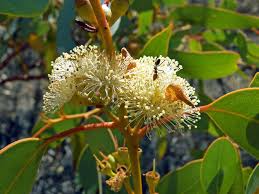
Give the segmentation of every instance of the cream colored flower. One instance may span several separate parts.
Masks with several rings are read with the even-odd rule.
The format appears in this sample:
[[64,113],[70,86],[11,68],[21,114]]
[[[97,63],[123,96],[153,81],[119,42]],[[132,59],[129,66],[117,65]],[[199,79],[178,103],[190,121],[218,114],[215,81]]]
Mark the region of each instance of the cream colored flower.
[[184,79],[175,74],[182,68],[178,63],[178,62],[167,57],[147,57],[145,56],[135,61],[136,67],[128,71],[125,77],[127,90],[123,91],[120,99],[122,103],[124,103],[128,113],[127,117],[132,127],[137,125],[140,126],[147,125],[151,128],[163,125],[170,131],[180,129],[186,127],[191,128],[199,118],[199,113],[197,108],[195,108],[199,101],[195,95],[195,89],[189,85],[189,83]]
[[123,82],[124,82],[123,76],[127,70],[128,63],[131,58],[116,54],[115,59],[112,61],[107,57],[104,51],[102,51],[95,46],[80,46],[75,48],[69,53],[65,53],[54,61],[52,64],[53,68],[52,72],[49,76],[50,83],[48,92],[44,96],[44,112],[52,112],[61,108],[65,103],[70,101],[74,96],[81,97],[79,98],[85,100],[90,104],[97,104],[106,105],[117,100],[119,91],[121,90],[125,90]]

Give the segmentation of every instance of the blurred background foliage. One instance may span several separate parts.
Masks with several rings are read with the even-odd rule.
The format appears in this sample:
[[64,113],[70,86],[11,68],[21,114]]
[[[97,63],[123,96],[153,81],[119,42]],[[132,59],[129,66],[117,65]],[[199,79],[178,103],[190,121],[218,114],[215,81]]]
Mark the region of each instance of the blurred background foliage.
[[[195,86],[202,105],[208,104],[220,96],[236,89],[247,87],[259,68],[259,17],[255,16],[259,9],[258,1],[217,0],[198,1],[176,0],[111,0],[112,16],[109,21],[112,26],[113,39],[117,50],[126,47],[133,57],[147,55],[157,56],[161,55],[176,59],[183,67],[180,75],[187,78]],[[47,75],[51,70],[51,61],[63,52],[67,52],[77,45],[86,44],[100,44],[96,33],[88,33],[75,22],[76,18],[95,26],[82,4],[83,0],[37,0],[37,4],[32,0],[0,0],[0,77],[1,107],[1,148],[14,140],[35,132],[43,125],[39,115],[42,99],[42,94],[47,88]],[[109,153],[112,148],[112,142],[108,141],[110,135],[105,129],[89,133],[75,134],[71,139],[54,144],[43,160],[42,169],[36,185],[33,189],[33,193],[95,193],[97,189],[97,176],[94,159],[92,155],[100,149],[105,153]],[[157,158],[158,170],[162,175],[192,160],[201,158],[205,150],[214,139],[223,135],[222,131],[211,121],[207,115],[202,115],[202,119],[198,124],[197,128],[182,134],[168,135],[162,128],[158,133],[159,139],[154,135],[151,142],[147,139],[141,144],[144,151],[142,163],[144,171],[150,170],[153,158]],[[92,120],[69,120],[54,126],[44,134],[44,137],[77,126],[82,123],[105,119],[102,115]],[[246,186],[248,177],[257,161],[241,149],[242,162],[245,167],[241,170]],[[68,103],[64,110],[66,114],[80,113],[92,107],[76,107]],[[238,156],[223,138],[223,142],[233,155],[225,156],[222,152],[222,158],[226,158],[226,163]],[[187,166],[176,172],[182,174],[187,168],[199,169],[200,161],[196,160],[192,166]],[[206,152],[205,157],[207,162],[218,160]],[[258,87],[258,73],[250,87]],[[164,180],[159,187],[160,191],[166,192]],[[185,185],[178,185],[179,190],[174,193],[182,193],[181,188]],[[123,144],[120,135],[116,133],[119,143]],[[73,158],[73,163],[67,163],[68,158]],[[60,159],[61,163],[52,162]],[[47,167],[51,169],[45,173]],[[172,181],[176,175],[172,174]],[[56,181],[61,184],[55,186]],[[218,149],[216,145],[212,149]],[[27,98],[34,99],[33,102]],[[21,87],[26,89],[21,91]]]

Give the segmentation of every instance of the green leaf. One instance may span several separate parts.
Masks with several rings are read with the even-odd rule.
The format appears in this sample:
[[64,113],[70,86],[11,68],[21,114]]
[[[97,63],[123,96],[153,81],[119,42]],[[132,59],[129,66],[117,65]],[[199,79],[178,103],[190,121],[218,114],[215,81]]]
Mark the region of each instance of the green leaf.
[[179,73],[181,73],[185,76],[192,78],[205,79],[214,79],[224,77],[233,74],[238,68],[237,69],[237,64],[239,59],[239,55],[233,52],[229,51],[221,51],[199,52],[188,52],[178,51],[174,51],[170,53],[169,54],[170,57],[176,59],[179,63],[179,64],[183,66],[183,70]]
[[202,35],[205,40],[209,42],[221,42],[219,43],[225,42],[227,38],[226,35],[223,30],[218,29],[215,29],[211,30],[206,30],[205,33],[204,31]]
[[47,144],[45,144],[37,138],[25,138],[27,139],[20,140],[8,145],[0,151],[0,170],[1,174],[0,179],[0,194],[25,194],[30,193],[33,185],[42,156],[47,147]]
[[259,87],[259,72],[257,72],[254,77],[249,86],[250,87]]
[[233,145],[228,139],[224,138],[219,138],[212,143],[205,154],[201,167],[201,182],[204,189],[207,193],[212,194],[227,194],[231,188],[231,185],[235,182],[235,177],[239,174],[237,170],[238,166],[240,167],[240,163],[238,155],[236,150]]
[[4,14],[12,16],[21,17],[33,17],[41,15],[47,8],[49,3],[49,0],[37,0],[37,3],[35,3],[35,0],[1,0],[0,3],[0,14]]
[[245,190],[246,190],[247,185],[248,181],[249,178],[253,170],[251,167],[246,167],[242,169],[243,178],[243,182]]
[[163,30],[152,37],[151,38],[145,45],[140,55],[143,56],[143,55],[150,56],[157,56],[161,55],[165,57],[168,53],[169,44],[171,35],[172,35],[172,25],[169,25],[168,27]]
[[200,169],[202,161],[203,160],[198,160],[190,162],[181,168],[180,168],[175,171],[169,173],[162,178],[159,183],[157,187],[157,189],[158,193],[165,194],[170,194],[168,193],[177,194],[201,194],[205,193],[202,190],[200,180]]
[[98,183],[98,179],[96,163],[95,159],[91,150],[90,150],[88,145],[86,145],[82,151],[80,155],[80,156],[77,167],[81,184],[84,188],[85,192],[86,192],[89,190],[96,190],[97,188]]
[[232,11],[220,8],[216,8],[197,5],[185,5],[187,6],[182,6],[177,8],[173,11],[171,15],[174,20],[185,21],[183,22],[200,25],[204,26],[208,28],[229,29],[249,29],[253,27],[258,28],[259,26],[259,17],[243,14],[242,14]]
[[86,144],[86,139],[85,134],[81,133],[75,133],[75,134],[71,136],[71,143],[70,141],[72,152],[73,158],[73,162],[74,166],[77,166],[82,150],[85,148]]
[[163,137],[165,138],[161,138],[159,139],[156,147],[156,151],[158,160],[161,160],[164,156],[167,150],[168,146],[167,138]]
[[140,0],[134,0],[134,1],[131,6],[131,8],[132,8],[138,12],[140,12],[150,10],[153,8],[153,5],[151,1],[149,0],[144,0],[138,1]]
[[140,35],[145,33],[148,32],[150,25],[151,27],[152,22],[153,12],[152,10],[148,10],[148,11],[143,12],[139,14],[138,23],[138,32]]
[[259,88],[247,88],[232,92],[219,98],[212,103],[208,105],[206,112],[209,116],[220,129],[227,135],[247,151],[258,159],[259,157],[259,143],[258,139],[259,133]]
[[259,45],[255,43],[250,40],[250,41],[247,42],[247,47],[248,51],[246,59],[247,59],[247,63],[251,65],[257,65],[255,66],[259,67]]
[[221,3],[221,7],[226,9],[235,10],[236,9],[238,4],[237,5],[237,0],[222,0]]
[[[61,132],[74,127],[78,126],[79,123],[81,119],[71,119],[69,120],[65,120],[61,122],[55,124],[49,129],[45,132],[44,132],[46,135],[47,132],[52,130],[52,134],[55,133]],[[64,105],[64,111],[66,115],[81,113],[85,111],[86,107],[82,106],[79,106],[72,103],[68,103]],[[45,124],[40,118],[35,124],[32,130],[32,134],[36,133],[39,129],[43,127]],[[61,116],[57,113],[49,115],[48,114],[49,118],[58,118]],[[47,136],[43,136],[45,137]]]
[[74,5],[74,0],[64,0],[64,4],[60,11],[60,14],[57,21],[57,47],[58,53],[66,52],[72,49],[75,45],[74,41],[72,37],[72,25],[74,21],[75,16]]
[[236,167],[236,176],[234,178],[234,182],[231,187],[229,192],[227,193],[230,194],[244,194],[245,190],[244,189],[244,182],[243,177],[242,166],[240,156],[240,154],[237,150],[238,159],[238,163]]
[[257,165],[254,169],[249,178],[247,186],[246,194],[258,194],[259,190],[259,164],[257,164]]
[[248,50],[246,36],[242,31],[239,31],[236,36],[235,41],[238,48],[241,56],[244,60],[245,62],[246,60]]
[[216,6],[215,1],[216,0],[209,0],[207,1],[209,6],[214,7]]
[[111,9],[112,15],[110,20],[109,22],[111,27],[121,16],[123,16],[125,14],[129,7],[130,3],[130,1],[128,0],[112,0],[111,3]]
[[[109,129],[103,128],[99,128],[101,129],[94,130],[90,130],[85,132],[86,138],[86,143],[90,145],[89,146],[93,154],[99,154],[99,151],[101,151],[105,153],[106,154],[108,154],[114,151],[114,145],[109,132]],[[93,118],[91,118],[87,120],[90,123],[100,122]]]
[[258,53],[259,49],[259,45],[251,41],[250,40],[247,44],[248,50],[248,54],[257,58],[258,62],[259,60],[259,51]]
[[188,48],[190,52],[201,51],[202,49],[201,43],[198,41],[194,39],[192,39],[190,38],[188,42]]
[[187,0],[163,0],[163,3],[168,6],[181,5],[187,4]]

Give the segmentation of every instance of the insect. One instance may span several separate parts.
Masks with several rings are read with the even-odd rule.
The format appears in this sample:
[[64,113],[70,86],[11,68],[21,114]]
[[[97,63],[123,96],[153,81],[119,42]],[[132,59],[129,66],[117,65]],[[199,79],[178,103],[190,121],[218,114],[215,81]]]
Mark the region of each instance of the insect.
[[155,81],[158,77],[158,67],[160,63],[161,59],[157,58],[159,59],[156,59],[154,67],[153,76],[153,81]]
[[155,81],[158,77],[158,73],[159,69],[158,71],[158,66],[162,64],[164,61],[161,63],[160,64],[161,60],[159,57],[158,59],[156,59],[154,67],[153,76],[153,81]]
[[166,99],[173,102],[178,100],[183,102],[188,105],[192,107],[196,107],[194,105],[183,92],[180,86],[171,84],[172,85],[169,85],[166,89],[165,93]]
[[77,24],[84,30],[91,33],[96,33],[98,31],[97,28],[96,29],[93,25],[92,27],[91,25],[76,19],[75,21],[76,23]]

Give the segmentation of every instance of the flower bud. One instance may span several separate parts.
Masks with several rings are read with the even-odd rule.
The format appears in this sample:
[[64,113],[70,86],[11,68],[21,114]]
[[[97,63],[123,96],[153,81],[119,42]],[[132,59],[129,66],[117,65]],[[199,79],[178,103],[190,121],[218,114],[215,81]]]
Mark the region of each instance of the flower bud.
[[121,189],[123,185],[123,183],[125,179],[126,177],[127,179],[126,171],[127,171],[126,169],[128,168],[124,167],[120,167],[116,169],[118,170],[117,171],[116,175],[107,180],[106,183],[110,186],[111,190],[116,191],[114,192],[119,192]]
[[102,8],[106,16],[107,20],[109,20],[111,18],[112,14],[110,7],[106,4],[102,4]]
[[156,194],[155,189],[160,179],[160,176],[158,172],[152,171],[150,171],[145,174],[146,178],[146,182],[147,182],[150,194]]

